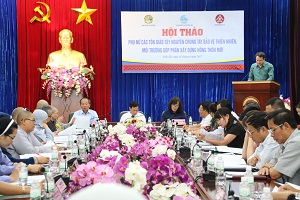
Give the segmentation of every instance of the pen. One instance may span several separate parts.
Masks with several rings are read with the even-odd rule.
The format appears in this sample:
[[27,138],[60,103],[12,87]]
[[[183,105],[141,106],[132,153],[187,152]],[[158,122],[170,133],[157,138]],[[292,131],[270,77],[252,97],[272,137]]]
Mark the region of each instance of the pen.
[[37,152],[35,153],[40,156],[42,156]]

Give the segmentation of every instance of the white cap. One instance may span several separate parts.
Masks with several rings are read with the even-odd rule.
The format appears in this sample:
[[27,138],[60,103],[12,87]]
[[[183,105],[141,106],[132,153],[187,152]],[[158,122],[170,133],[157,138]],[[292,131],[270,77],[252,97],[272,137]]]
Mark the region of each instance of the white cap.
[[57,147],[55,146],[51,149],[56,150],[57,150]]
[[246,167],[246,171],[252,171],[252,167],[248,165]]
[[263,189],[263,193],[270,193],[271,191],[269,187],[264,187]]
[[248,178],[246,177],[241,177],[241,182],[248,182]]

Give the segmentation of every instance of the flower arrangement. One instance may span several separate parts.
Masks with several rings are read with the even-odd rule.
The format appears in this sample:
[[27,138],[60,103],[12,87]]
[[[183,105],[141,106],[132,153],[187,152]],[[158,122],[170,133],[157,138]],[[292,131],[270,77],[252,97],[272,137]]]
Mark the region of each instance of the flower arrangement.
[[47,97],[52,90],[57,97],[62,97],[66,98],[70,96],[73,90],[75,90],[77,95],[84,91],[88,96],[88,88],[91,89],[91,80],[93,80],[93,74],[95,74],[91,65],[90,68],[84,67],[76,67],[68,68],[64,66],[62,67],[58,67],[48,64],[47,68],[37,68],[41,73],[41,79],[44,80],[42,88],[47,90]]
[[183,199],[199,199],[196,195],[193,181],[188,176],[184,167],[174,161],[176,157],[176,153],[172,148],[173,143],[171,139],[167,137],[162,137],[151,125],[143,123],[138,123],[127,126],[122,124],[118,124],[114,127],[109,127],[109,134],[103,143],[97,147],[89,157],[90,162],[80,165],[72,174],[71,192],[77,191],[84,187],[98,183],[119,183],[127,185],[138,191],[144,195],[149,199],[153,200],[164,199],[172,199],[176,200]]
[[283,95],[279,95],[281,96],[279,97],[283,102],[285,106],[286,109],[291,110],[291,108],[290,97],[289,97],[285,99],[284,100]]

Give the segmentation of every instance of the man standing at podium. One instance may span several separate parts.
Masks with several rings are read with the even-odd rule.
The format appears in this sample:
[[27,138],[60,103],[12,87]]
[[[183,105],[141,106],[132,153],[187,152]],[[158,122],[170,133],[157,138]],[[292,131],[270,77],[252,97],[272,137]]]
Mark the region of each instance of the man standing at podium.
[[274,68],[272,64],[264,60],[266,56],[264,52],[257,52],[256,55],[256,63],[252,64],[250,69],[248,81],[266,81],[264,80],[270,81],[274,80]]

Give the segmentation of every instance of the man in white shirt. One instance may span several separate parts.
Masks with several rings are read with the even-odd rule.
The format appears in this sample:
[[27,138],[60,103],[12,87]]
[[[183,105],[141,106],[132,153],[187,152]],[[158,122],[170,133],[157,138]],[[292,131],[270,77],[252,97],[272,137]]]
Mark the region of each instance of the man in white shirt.
[[210,102],[204,101],[200,103],[198,107],[199,115],[202,119],[202,120],[199,124],[192,126],[184,126],[184,127],[186,130],[188,132],[196,130],[200,130],[198,129],[208,127],[212,124],[211,123],[212,118],[209,112],[209,108]]
[[146,122],[146,118],[145,118],[144,114],[143,114],[139,112],[138,113],[139,108],[139,104],[136,102],[135,101],[131,101],[129,107],[129,111],[121,116],[120,122],[123,123],[127,122],[130,119],[135,118],[141,121]]
[[255,166],[259,169],[261,168],[263,164],[270,162],[271,159],[279,147],[279,144],[270,136],[272,135],[268,133],[267,114],[267,113],[259,111],[250,111],[250,112],[246,114],[246,116],[243,121],[243,124],[247,126],[246,131],[250,138],[252,138],[255,143],[260,143],[259,147],[256,148],[254,153],[247,159],[247,163],[250,165]]
[[90,99],[86,98],[82,98],[80,101],[80,103],[81,109],[75,112],[71,120],[69,121],[72,122],[73,118],[77,118],[75,117],[80,116],[88,117],[90,118],[90,122],[92,125],[93,120],[97,120],[98,118],[98,113],[97,115],[96,111],[89,109],[90,107],[91,102]]

